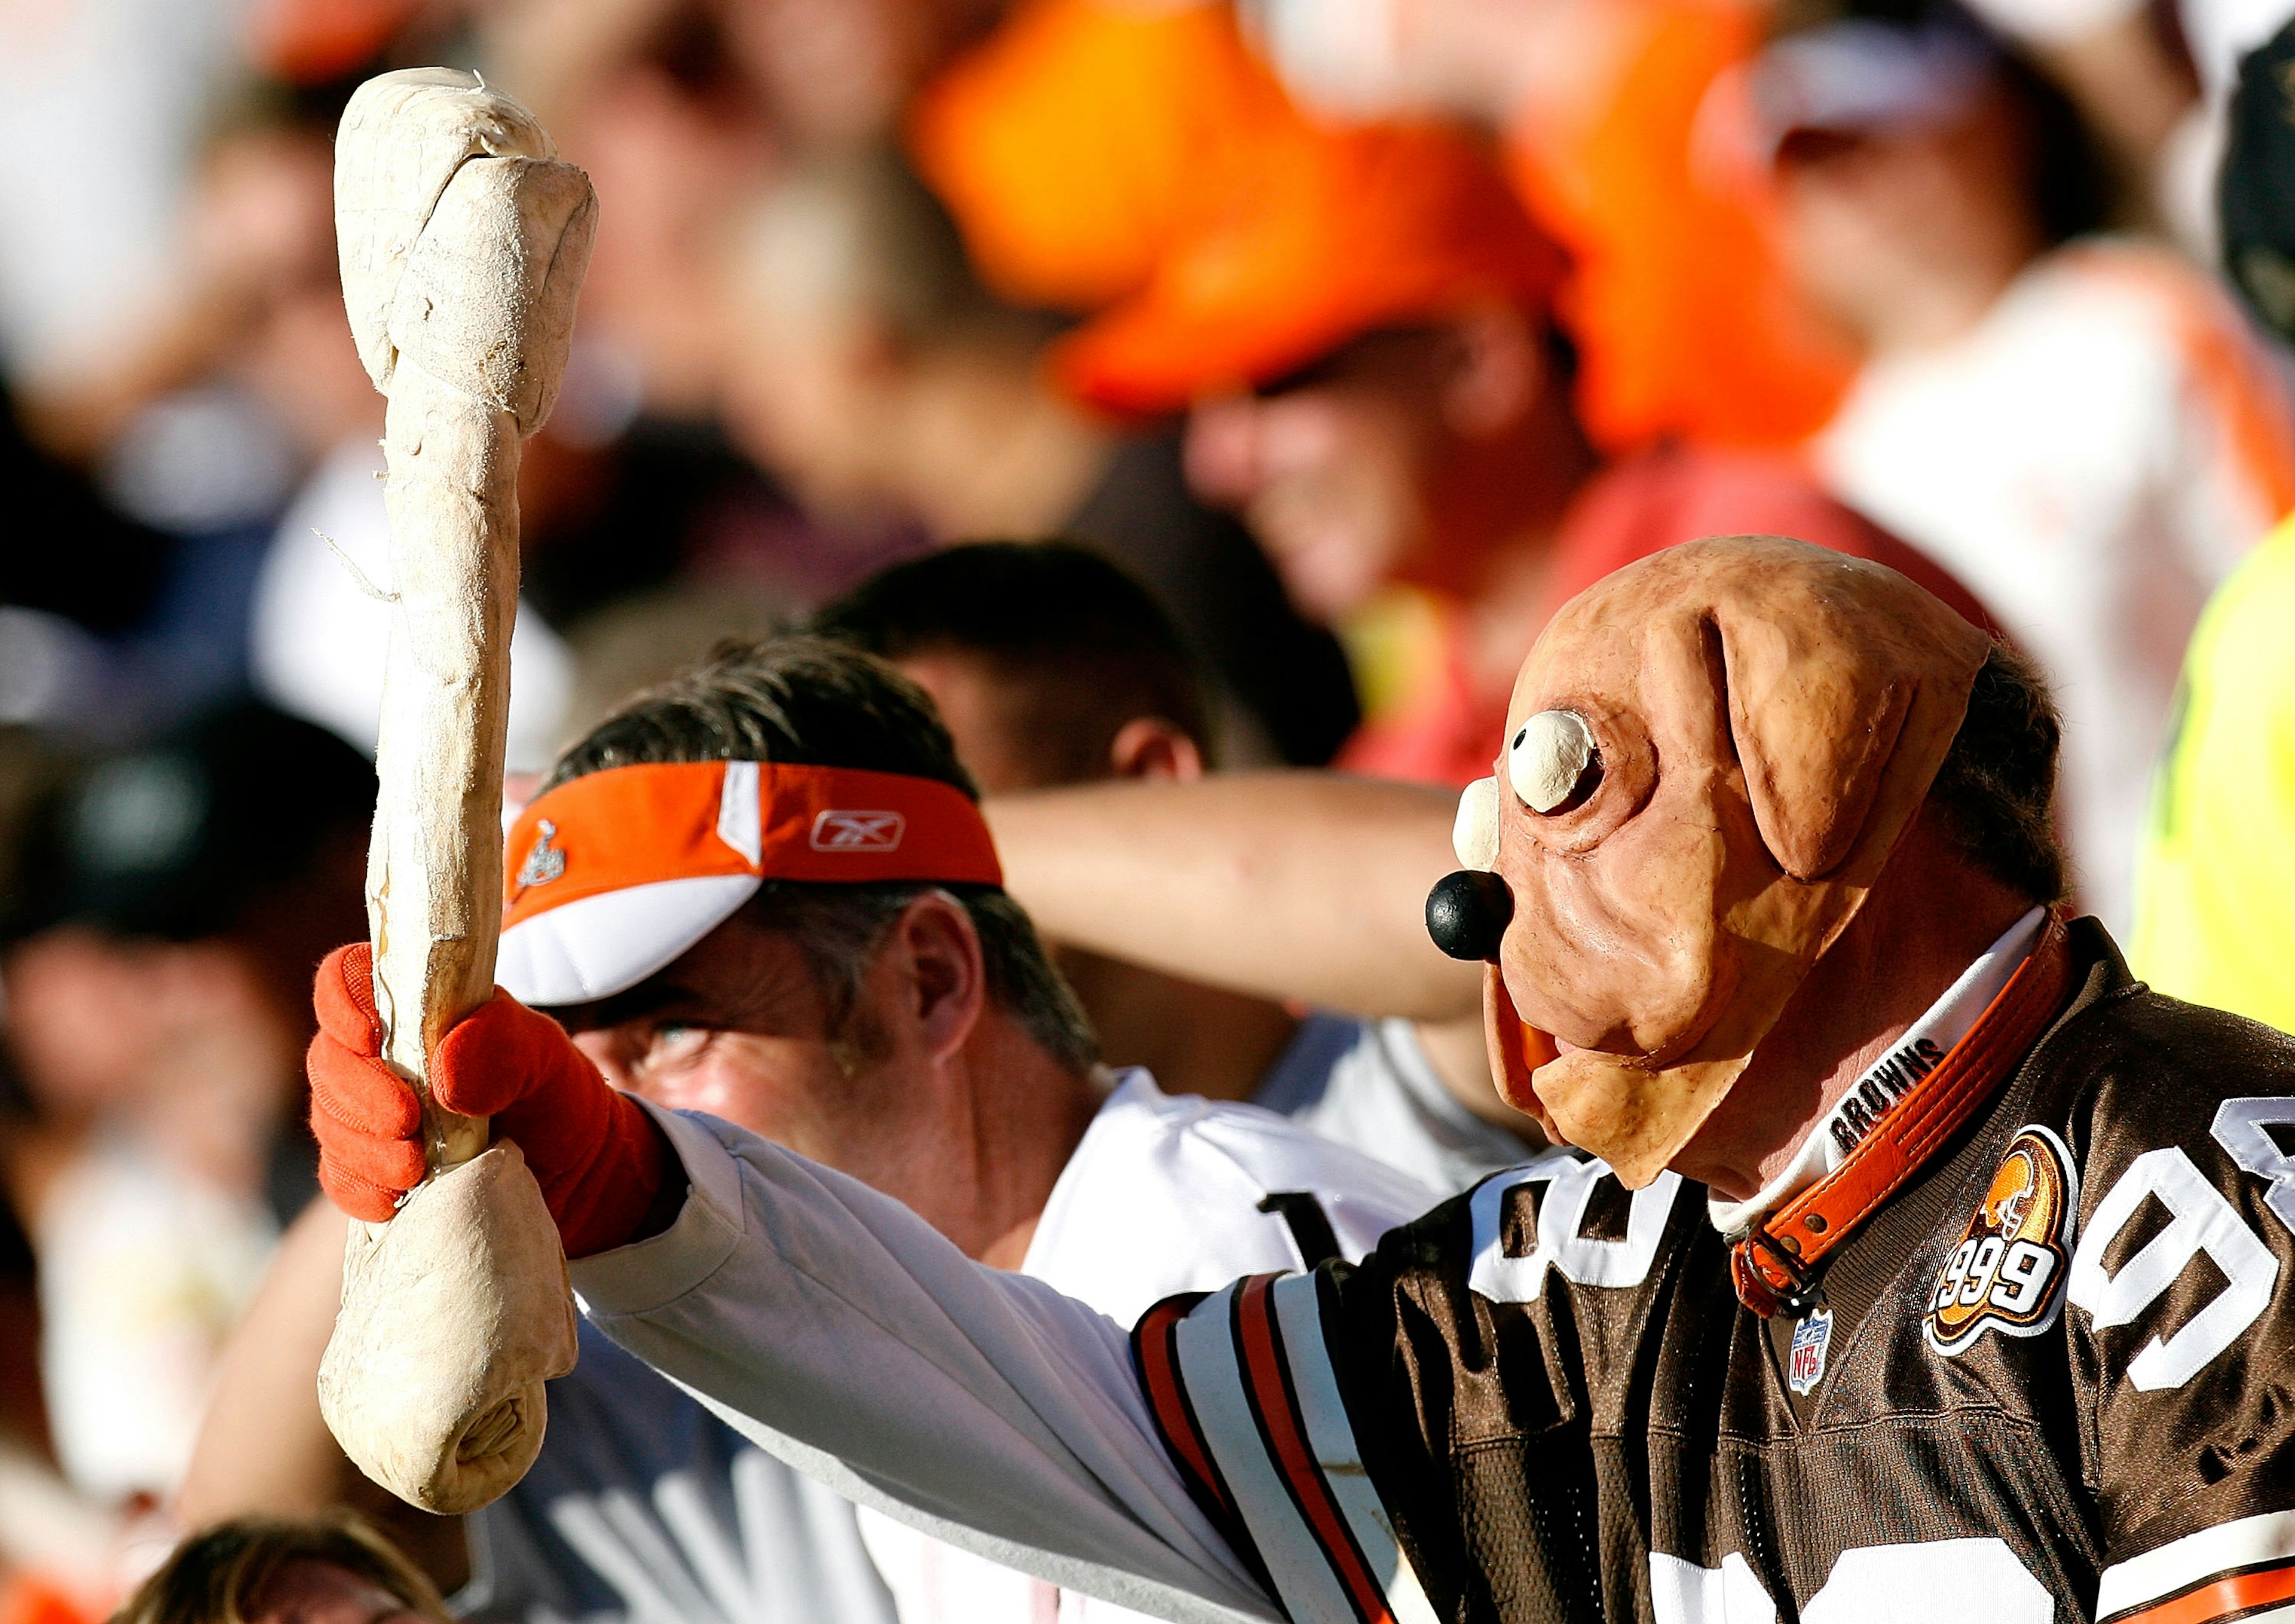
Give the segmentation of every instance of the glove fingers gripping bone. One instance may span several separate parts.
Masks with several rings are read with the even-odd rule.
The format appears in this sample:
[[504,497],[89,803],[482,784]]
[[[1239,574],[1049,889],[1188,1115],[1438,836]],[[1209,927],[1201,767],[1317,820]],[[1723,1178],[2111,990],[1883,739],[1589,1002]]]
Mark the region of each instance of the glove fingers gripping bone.
[[[543,1383],[572,1369],[577,1343],[566,1268],[555,1220],[519,1144],[508,1138],[426,1182],[421,1101],[381,1056],[383,1033],[372,1003],[371,952],[363,943],[332,953],[320,971],[314,1000],[321,1024],[309,1054],[314,1134],[322,1145],[321,1180],[335,1203],[358,1220],[346,1259],[342,1306],[318,1379],[323,1415],[362,1470],[413,1503],[441,1512],[476,1508],[507,1490],[527,1470],[544,1434]],[[499,997],[449,1032],[493,1037],[468,1063],[444,1049],[429,1068],[433,1093],[447,1109],[510,1105],[504,1092],[535,1072],[505,1057],[536,1048],[525,1024],[540,1022],[570,1054],[571,1045],[547,1019]],[[506,1134],[534,1109],[496,1119]]]
[[[567,1255],[581,1257],[623,1245],[638,1230],[666,1179],[667,1151],[641,1107],[612,1088],[557,1023],[500,991],[446,1032],[429,1057],[426,1073],[432,1098],[447,1111],[491,1120],[494,1132],[521,1152]],[[426,1175],[422,1112],[417,1097],[383,1056],[381,1026],[371,990],[372,950],[363,942],[336,950],[322,966],[314,993],[320,1027],[308,1053],[313,1130],[322,1149],[321,1180],[339,1208],[368,1223],[387,1223]]]
[[[542,426],[562,377],[596,216],[587,176],[560,161],[532,113],[466,73],[418,69],[371,79],[351,100],[337,137],[337,228],[346,303],[361,359],[388,401],[386,439],[395,607],[378,763],[382,785],[369,872],[381,1053],[419,1080],[436,1041],[490,992],[501,861],[498,820],[510,629],[517,592],[515,480],[521,437]],[[573,1365],[573,1316],[561,1250],[542,1193],[515,1144],[484,1151],[485,1125],[433,1098],[423,1112],[431,1178],[380,1227],[355,1226],[346,1262],[344,1302],[321,1372],[322,1412],[349,1457],[395,1494],[435,1512],[474,1510],[516,1482],[539,1450],[545,1416],[542,1380]],[[374,1214],[410,1170],[403,1149],[333,1169],[330,1187],[348,1209]],[[327,1098],[314,1083],[314,1124],[326,1120]]]

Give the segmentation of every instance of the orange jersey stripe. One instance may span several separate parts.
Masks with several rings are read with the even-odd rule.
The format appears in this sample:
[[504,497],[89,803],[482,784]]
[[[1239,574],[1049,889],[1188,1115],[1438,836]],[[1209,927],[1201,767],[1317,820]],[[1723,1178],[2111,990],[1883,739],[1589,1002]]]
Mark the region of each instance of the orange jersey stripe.
[[2295,1598],[2295,1564],[2280,1568],[2226,1577],[2142,1612],[2124,1616],[2117,1624],[2203,1624],[2265,1604]]
[[1280,1352],[1276,1342],[1269,1296],[1275,1277],[1263,1276],[1246,1283],[1237,1298],[1237,1342],[1254,1407],[1265,1429],[1275,1463],[1290,1485],[1309,1525],[1361,1618],[1372,1624],[1394,1624],[1383,1587],[1371,1573],[1357,1548],[1301,1430],[1293,1400],[1283,1375]]
[[1134,1344],[1143,1387],[1155,1420],[1167,1447],[1185,1472],[1227,1522],[1237,1522],[1236,1514],[1212,1465],[1185,1397],[1174,1359],[1173,1340],[1178,1324],[1194,1304],[1183,1297],[1157,1303],[1140,1319],[1134,1334]]

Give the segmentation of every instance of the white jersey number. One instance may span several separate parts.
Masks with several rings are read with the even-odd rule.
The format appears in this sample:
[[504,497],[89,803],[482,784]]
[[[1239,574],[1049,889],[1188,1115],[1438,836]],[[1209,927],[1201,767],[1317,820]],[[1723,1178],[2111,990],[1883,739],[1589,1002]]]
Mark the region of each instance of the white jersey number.
[[2266,1180],[2272,1186],[2264,1196],[2267,1207],[2291,1233],[2295,1233],[2295,1159],[2283,1150],[2270,1130],[2273,1126],[2295,1127],[2295,1098],[2250,1097],[2227,1099],[2221,1104],[2211,1125],[2211,1135],[2242,1171]]
[[[2098,1330],[2130,1323],[2163,1295],[2200,1253],[2205,1252],[2228,1282],[2220,1293],[2169,1338],[2151,1340],[2128,1365],[2127,1376],[2139,1391],[2178,1389],[2226,1349],[2260,1317],[2270,1300],[2279,1270],[2278,1261],[2178,1147],[2166,1147],[2141,1155],[2098,1205],[2073,1256],[2067,1290],[2070,1302],[2087,1310]],[[2159,1200],[2174,1220],[2112,1276],[2105,1273],[2103,1256],[2149,1197]]]
[[[1613,1172],[1605,1161],[1557,1157],[1489,1179],[1475,1188],[1471,1199],[1474,1255],[1469,1287],[1491,1302],[1530,1302],[1538,1298],[1549,1265],[1575,1284],[1614,1287],[1637,1287],[1647,1277],[1682,1179],[1670,1170],[1631,1196],[1624,1239],[1588,1238],[1581,1231],[1597,1184]],[[1501,1228],[1507,1194],[1516,1187],[1535,1182],[1549,1183],[1538,1202],[1536,1245],[1525,1257],[1504,1256]]]
[[[1801,1614],[1803,1624],[1934,1624],[1974,1617],[1994,1624],[2048,1624],[2055,1614],[2049,1595],[2003,1540],[1992,1537],[1858,1547],[1843,1553]],[[1705,1569],[1677,1557],[1654,1553],[1650,1558],[1653,1610],[1657,1624],[1776,1624],[1776,1605],[1741,1555],[1732,1552],[1718,1569]]]

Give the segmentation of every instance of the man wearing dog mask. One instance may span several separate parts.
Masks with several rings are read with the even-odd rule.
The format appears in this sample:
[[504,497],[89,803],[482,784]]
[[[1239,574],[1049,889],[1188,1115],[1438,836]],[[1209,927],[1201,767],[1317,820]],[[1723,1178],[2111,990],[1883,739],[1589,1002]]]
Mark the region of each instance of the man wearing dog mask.
[[[2246,1022],[2149,994],[2094,923],[2061,918],[2062,860],[2048,823],[2056,728],[2046,694],[2020,662],[1891,571],[1785,541],[1741,536],[1678,547],[1615,574],[1565,607],[1524,665],[1492,780],[1467,794],[1458,831],[1466,869],[1437,887],[1429,922],[1450,951],[1492,959],[1485,987],[1494,1061],[1513,1098],[1582,1149],[1498,1175],[1386,1239],[1361,1265],[1253,1279],[1153,1309],[1131,1334],[1035,1284],[972,1266],[907,1212],[721,1122],[651,1113],[671,1154],[627,1158],[660,1192],[620,1244],[574,1261],[574,1278],[597,1323],[809,1472],[1057,1581],[1175,1618],[1355,1620],[2099,1619],[2172,1624],[2251,1616],[2295,1596],[2295,1339],[2289,1336],[2295,1168],[2275,1132],[2295,1120],[2295,1042]],[[368,1148],[340,1119],[318,1124],[330,1157]]]

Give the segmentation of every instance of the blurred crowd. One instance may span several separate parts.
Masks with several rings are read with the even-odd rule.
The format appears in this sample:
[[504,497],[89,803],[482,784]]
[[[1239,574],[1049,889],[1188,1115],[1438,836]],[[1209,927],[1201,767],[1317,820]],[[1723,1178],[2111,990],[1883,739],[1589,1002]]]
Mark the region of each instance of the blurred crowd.
[[[103,1618],[179,1537],[172,1507],[224,1346],[315,1180],[301,1080],[313,966],[366,929],[361,893],[389,576],[376,395],[352,349],[334,264],[331,140],[350,89],[376,70],[436,61],[474,68],[532,106],[600,193],[600,220],[564,396],[520,468],[523,571],[510,725],[512,799],[619,699],[736,639],[798,624],[893,567],[964,542],[1070,539],[1143,585],[1205,678],[1185,746],[1207,765],[1326,767],[1455,788],[1488,772],[1516,666],[1554,608],[1619,564],[1707,533],[1783,533],[1897,567],[2038,660],[2066,714],[2061,819],[2083,905],[2136,946],[2139,973],[2285,1023],[2283,949],[2207,870],[2211,851],[2295,849],[2253,782],[2295,750],[2280,700],[2292,541],[2266,541],[2295,506],[2293,130],[2242,122],[2295,58],[2271,0],[20,0],[0,11],[0,1624]],[[1114,1061],[1150,1057],[1155,1023],[1125,1028],[1082,957],[1066,961]],[[1016,576],[1013,601],[1048,619],[1097,612]],[[968,761],[990,790],[1060,776]],[[957,616],[964,586],[908,587]],[[437,1597],[373,1579],[424,1617]],[[1011,659],[1059,657],[1001,631]]]

